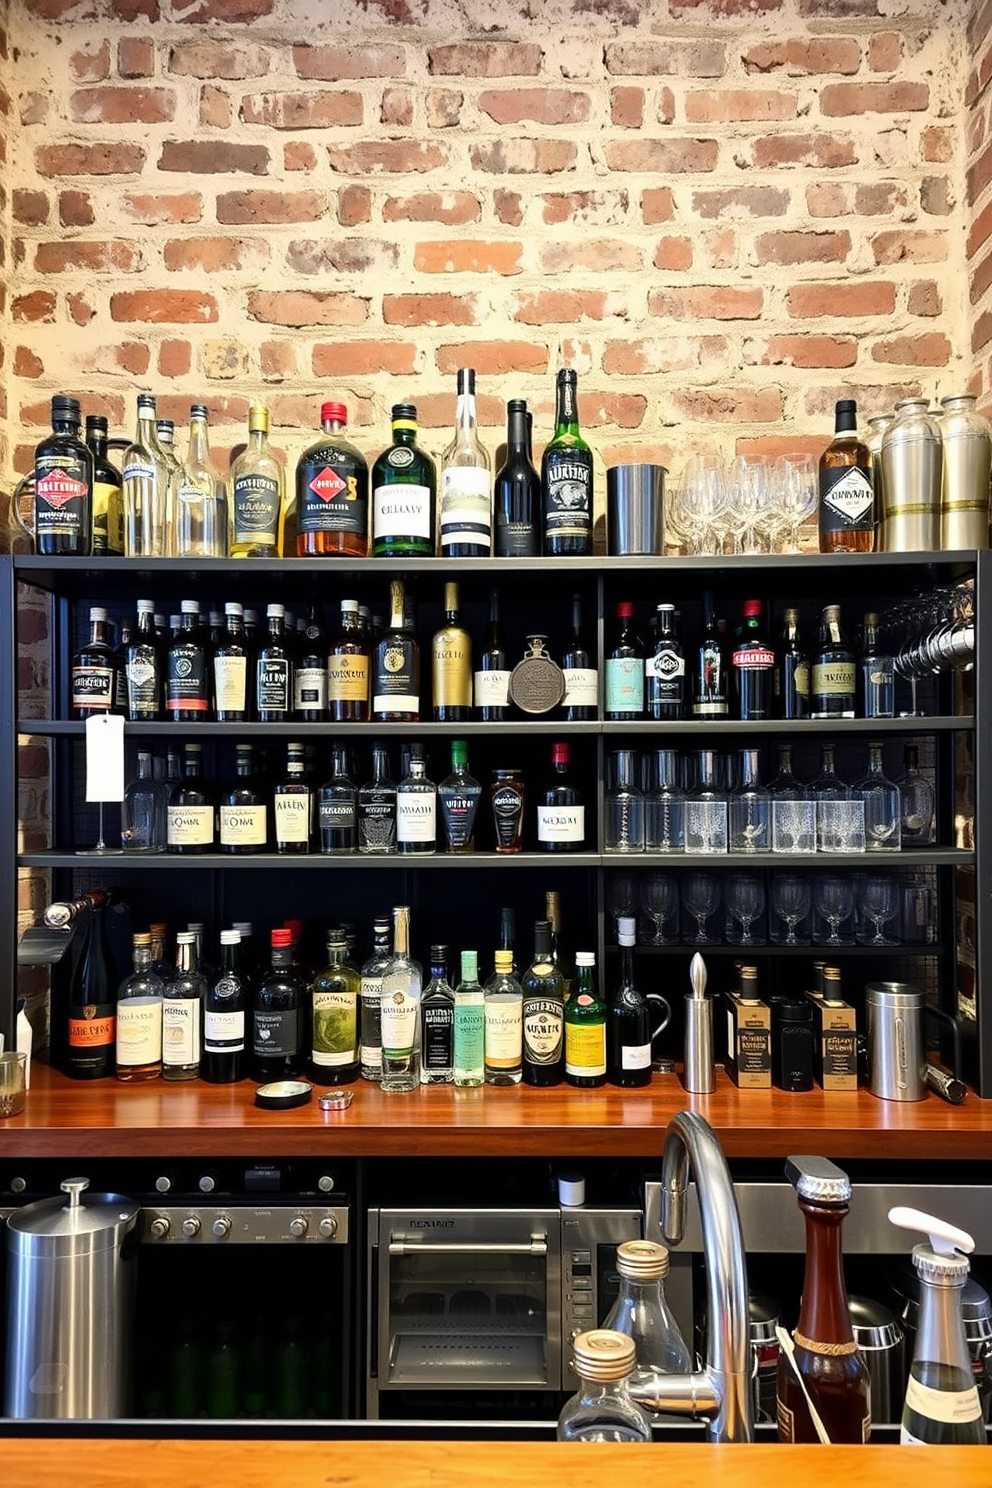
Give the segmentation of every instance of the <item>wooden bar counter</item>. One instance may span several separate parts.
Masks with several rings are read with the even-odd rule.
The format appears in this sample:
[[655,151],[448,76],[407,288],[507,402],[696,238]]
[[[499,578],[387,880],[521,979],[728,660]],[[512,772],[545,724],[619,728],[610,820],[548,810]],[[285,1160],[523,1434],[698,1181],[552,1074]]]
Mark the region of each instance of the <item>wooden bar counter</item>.
[[818,1488],[890,1488],[989,1488],[992,1462],[988,1447],[905,1448],[891,1445],[862,1447],[655,1445],[647,1450],[604,1444],[589,1448],[548,1442],[271,1442],[133,1441],[28,1439],[0,1442],[0,1479],[6,1488],[171,1488],[323,1488],[381,1488],[437,1488],[442,1485],[502,1488],[513,1482],[532,1488],[601,1488],[606,1481],[628,1488],[684,1488],[764,1488],[771,1482],[817,1483]]
[[716,1091],[710,1096],[688,1096],[676,1075],[659,1076],[644,1090],[509,1087],[459,1090],[449,1086],[424,1087],[410,1094],[387,1095],[368,1082],[355,1082],[353,1104],[345,1111],[323,1112],[316,1099],[292,1111],[269,1112],[253,1105],[254,1083],[215,1087],[200,1081],[128,1085],[112,1080],[75,1082],[36,1062],[25,1113],[0,1122],[0,1157],[148,1157],[180,1154],[191,1157],[341,1156],[436,1157],[507,1156],[660,1158],[664,1129],[675,1110],[694,1108],[712,1124],[728,1158],[781,1157],[806,1149],[837,1158],[888,1160],[978,1160],[992,1157],[992,1103],[969,1094],[963,1105],[953,1107],[931,1094],[921,1103],[882,1102],[863,1090],[853,1094],[741,1092],[720,1072]]

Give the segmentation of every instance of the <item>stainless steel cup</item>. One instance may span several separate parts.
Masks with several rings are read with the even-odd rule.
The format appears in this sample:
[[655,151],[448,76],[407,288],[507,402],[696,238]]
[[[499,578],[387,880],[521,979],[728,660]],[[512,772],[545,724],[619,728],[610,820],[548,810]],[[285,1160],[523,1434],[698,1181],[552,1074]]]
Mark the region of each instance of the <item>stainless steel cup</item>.
[[869,1090],[878,1098],[895,1101],[920,1101],[926,1097],[925,1072],[926,1057],[924,1031],[925,994],[912,984],[893,982],[869,983],[866,988],[867,1031],[869,1052]]
[[619,464],[607,469],[607,531],[608,553],[613,555],[660,554],[664,552],[664,492],[667,469],[663,465],[645,464]]

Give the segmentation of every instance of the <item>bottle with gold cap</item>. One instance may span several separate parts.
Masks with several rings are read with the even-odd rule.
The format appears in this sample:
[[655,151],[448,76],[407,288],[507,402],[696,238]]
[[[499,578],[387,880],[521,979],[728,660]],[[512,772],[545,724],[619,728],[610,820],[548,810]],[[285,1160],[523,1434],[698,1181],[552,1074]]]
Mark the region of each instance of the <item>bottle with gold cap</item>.
[[461,722],[471,719],[473,683],[471,637],[461,624],[458,585],[449,581],[444,587],[444,624],[434,635],[431,648],[433,715],[437,722]]
[[231,520],[230,551],[231,557],[281,557],[280,538],[284,499],[285,483],[283,466],[268,442],[269,414],[265,405],[251,404],[249,411],[249,433],[247,446],[231,465]]
[[559,1441],[604,1442],[651,1442],[651,1425],[647,1415],[629,1394],[629,1379],[635,1365],[635,1347],[633,1338],[604,1327],[579,1334],[574,1340],[573,1366],[579,1381],[579,1390],[564,1405],[558,1420],[557,1435]]
[[689,1352],[665,1296],[664,1282],[669,1270],[669,1252],[665,1246],[648,1240],[633,1240],[618,1244],[616,1258],[620,1284],[617,1300],[604,1325],[631,1338],[636,1348],[636,1364],[631,1377],[631,1383],[648,1382],[653,1375],[691,1372],[692,1364]]

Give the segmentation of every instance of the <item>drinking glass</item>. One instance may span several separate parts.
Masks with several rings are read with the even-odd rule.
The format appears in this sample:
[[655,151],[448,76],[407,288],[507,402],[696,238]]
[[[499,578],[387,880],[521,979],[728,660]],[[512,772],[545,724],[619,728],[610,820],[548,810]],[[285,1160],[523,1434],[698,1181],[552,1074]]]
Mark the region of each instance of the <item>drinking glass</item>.
[[18,1051],[0,1052],[0,1118],[15,1116],[24,1111],[26,1100],[26,1053]]
[[[678,921],[679,895],[677,880],[672,874],[647,874],[643,879],[640,888],[640,906],[651,928],[642,943],[658,945],[678,943]],[[673,933],[669,934],[667,927],[674,920]]]
[[606,877],[606,910],[614,922],[614,938],[617,932],[617,923],[621,917],[629,917],[635,915],[638,899],[636,881],[630,873],[609,873]]
[[783,468],[780,478],[780,499],[788,530],[786,551],[799,552],[801,548],[800,530],[804,522],[818,509],[818,475],[817,462],[810,456],[793,456],[779,462]]
[[856,936],[861,943],[879,946],[895,946],[901,943],[898,938],[886,936],[883,932],[883,927],[895,918],[900,908],[900,882],[894,878],[876,874],[866,874],[861,877],[859,885],[858,906],[863,921],[870,921],[874,929],[874,934],[867,933],[863,928]]
[[729,943],[745,946],[757,943],[763,936],[756,938],[751,933],[751,926],[763,916],[765,907],[765,892],[763,880],[758,874],[739,873],[730,875],[725,883],[724,900],[726,915],[726,938]]
[[682,892],[683,905],[690,920],[696,920],[695,933],[685,935],[688,942],[696,944],[709,944],[720,943],[720,934],[709,930],[708,922],[719,908],[721,897],[720,879],[714,874],[701,871],[687,873],[683,879]]
[[696,452],[690,456],[683,473],[678,505],[678,519],[690,553],[698,555],[719,552],[721,541],[717,534],[721,516],[728,503],[728,490],[722,460],[717,456]]
[[798,934],[797,927],[809,916],[811,905],[811,890],[808,878],[804,875],[776,871],[772,876],[771,891],[771,913],[785,924],[787,931],[784,939],[773,923],[770,929],[770,937],[776,944],[793,945],[806,945],[810,943],[808,933]]
[[816,803],[811,800],[796,800],[774,796],[772,802],[772,851],[776,853],[797,854],[810,854],[816,852]]
[[830,874],[816,875],[813,887],[813,903],[817,918],[829,926],[829,935],[824,938],[821,927],[814,918],[813,939],[815,943],[833,947],[855,944],[854,936],[848,930],[841,934],[841,926],[853,916],[855,905],[853,885],[849,879]]
[[817,814],[817,836],[819,850],[826,853],[860,853],[866,851],[865,812],[863,800],[842,800],[820,799],[816,802]]

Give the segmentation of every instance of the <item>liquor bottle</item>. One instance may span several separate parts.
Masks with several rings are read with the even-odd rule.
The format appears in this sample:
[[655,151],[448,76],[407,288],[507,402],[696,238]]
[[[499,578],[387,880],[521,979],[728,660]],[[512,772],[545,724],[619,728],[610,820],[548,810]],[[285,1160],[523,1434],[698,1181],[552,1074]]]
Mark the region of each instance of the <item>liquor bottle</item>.
[[265,405],[254,403],[249,406],[247,447],[231,462],[231,528],[229,536],[230,555],[235,558],[266,558],[281,557],[280,539],[285,495],[285,479],[283,463],[269,443],[269,411]]
[[438,788],[445,851],[455,853],[472,853],[475,847],[475,826],[482,785],[470,774],[468,767],[468,747],[465,741],[454,740],[451,744],[451,772],[440,784]]
[[175,963],[166,959],[166,953],[167,925],[162,922],[153,922],[148,927],[151,949],[151,969],[160,980],[164,987],[171,980],[175,970]]
[[357,845],[357,787],[348,775],[348,749],[343,745],[335,742],[331,751],[331,775],[318,792],[318,823],[321,852],[325,854],[355,853]]
[[479,665],[474,675],[474,695],[476,711],[483,722],[504,722],[508,715],[508,692],[510,673],[502,633],[498,591],[492,590],[489,597],[489,615],[487,641],[479,659]]
[[126,648],[123,659],[127,718],[131,721],[156,721],[162,717],[163,691],[163,673],[162,654],[154,625],[154,602],[150,600],[137,600],[137,629]]
[[917,745],[905,745],[904,750],[904,769],[897,782],[900,796],[900,844],[905,848],[927,846],[934,841],[934,790],[929,778],[919,769],[919,750]]
[[705,590],[702,602],[703,631],[696,649],[692,683],[692,716],[697,717],[727,717],[729,713],[729,682],[726,649],[718,628],[713,591]]
[[376,917],[373,921],[373,950],[360,970],[360,1074],[363,1079],[376,1083],[381,1081],[382,1068],[380,1011],[383,974],[392,957],[392,941],[391,922],[388,917]]
[[373,769],[372,778],[360,787],[358,798],[358,848],[360,853],[378,855],[396,852],[396,801],[397,787],[390,775],[388,752],[384,743],[376,742],[372,748]]
[[651,1241],[638,1239],[617,1245],[616,1264],[619,1280],[619,1294],[603,1326],[626,1336],[634,1343],[637,1363],[631,1377],[631,1385],[649,1384],[655,1374],[687,1374],[692,1372],[692,1360],[665,1295],[664,1280],[669,1271],[669,1252],[665,1246]]
[[655,643],[651,654],[645,658],[645,710],[647,718],[658,721],[677,720],[683,718],[685,689],[685,663],[683,647],[676,630],[675,607],[670,604],[660,604],[656,606],[657,622]]
[[268,812],[264,794],[259,788],[254,769],[253,746],[249,744],[236,744],[235,780],[221,796],[219,810],[219,829],[220,851],[231,854],[250,854],[264,851],[268,842]]
[[328,716],[328,643],[318,604],[312,603],[308,609],[294,670],[294,714],[297,720],[304,722],[324,722]]
[[743,721],[759,721],[771,718],[774,683],[775,655],[767,639],[762,622],[762,604],[758,599],[744,600],[742,627],[732,654],[735,702],[735,716]]
[[862,777],[851,784],[851,799],[864,801],[866,851],[899,852],[901,845],[901,800],[899,787],[885,776],[883,765],[883,744],[874,740],[868,744],[868,769]]
[[580,595],[574,595],[572,601],[571,635],[562,658],[562,669],[565,681],[565,693],[562,703],[565,719],[570,722],[592,720],[597,717],[598,697],[598,675],[583,634],[582,617],[582,600]]
[[183,776],[172,792],[167,810],[167,847],[170,852],[197,855],[212,850],[215,839],[215,806],[213,795],[202,776],[202,745],[188,742],[184,747]]
[[359,1006],[361,975],[347,960],[347,942],[343,929],[335,928],[327,931],[327,965],[313,980],[311,995],[312,1013],[312,1050],[309,1076],[317,1083],[324,1085],[349,1084],[359,1076]]
[[[369,497],[369,474],[366,459],[346,438],[347,412],[345,405],[335,402],[324,402],[321,407],[322,436],[301,454],[296,470],[296,508],[298,529],[293,551],[299,556],[326,556],[363,557],[368,555]],[[283,550],[289,556],[290,548],[284,545]]]
[[867,1442],[870,1423],[868,1373],[853,1336],[842,1262],[841,1227],[849,1208],[852,1187],[845,1173],[824,1158],[788,1158],[785,1172],[796,1187],[806,1230],[806,1265],[799,1319],[794,1336],[794,1364],[783,1351],[779,1358],[777,1396],[778,1433],[780,1441],[813,1442],[818,1440],[807,1400],[815,1407],[831,1444]]
[[162,1076],[164,1080],[178,1081],[196,1078],[200,1072],[203,1011],[208,985],[197,964],[195,934],[187,931],[176,935],[176,971],[164,989],[162,1013]]
[[396,906],[393,912],[393,953],[383,971],[380,1010],[382,1062],[381,1088],[388,1093],[413,1091],[419,1087],[421,1070],[421,1010],[422,968],[409,954],[409,906]]
[[489,455],[478,437],[475,392],[475,372],[471,369],[460,369],[457,374],[457,394],[454,438],[442,455],[439,528],[441,556],[456,558],[469,557],[490,557],[492,547],[491,465]]
[[645,796],[636,784],[636,751],[625,749],[611,752],[612,778],[604,796],[604,851],[620,853],[642,853],[645,847]]
[[835,411],[835,436],[819,459],[819,500],[818,519],[820,552],[871,552],[874,548],[877,515],[869,449],[857,436],[857,402],[852,399],[837,400]]
[[397,851],[401,854],[431,855],[436,852],[437,785],[427,778],[422,746],[412,744],[409,774],[398,783],[396,795],[396,837]]
[[607,1078],[610,1084],[623,1088],[640,1088],[650,1084],[652,1069],[652,1043],[650,1013],[647,999],[636,985],[633,969],[633,948],[636,942],[636,919],[622,915],[617,921],[617,936],[620,949],[620,968],[617,986],[607,1008],[606,1030],[607,1040]]
[[810,716],[814,719],[851,718],[855,716],[857,673],[854,654],[841,627],[839,606],[829,604],[822,612],[817,645],[812,658],[810,704]]
[[126,717],[127,707],[126,660],[133,633],[132,623],[129,617],[123,617],[118,628],[118,642],[116,647],[117,667],[115,681],[115,700],[113,712]]
[[505,906],[500,909],[500,927],[498,937],[498,949],[509,953],[511,958],[511,969],[515,976],[517,970],[514,950],[515,940],[515,910],[511,907]]
[[580,791],[572,782],[569,772],[570,746],[566,743],[552,744],[552,777],[537,807],[537,837],[539,849],[550,852],[582,851],[585,841],[584,807]]
[[54,929],[65,929],[74,924],[93,907],[98,904],[106,906],[110,900],[105,890],[93,890],[69,901],[52,901],[43,909],[42,922],[48,927]]
[[495,553],[496,557],[533,557],[539,554],[539,537],[537,524],[541,498],[541,482],[530,456],[527,406],[524,399],[509,399],[507,406],[506,458],[496,475],[494,485]]
[[121,474],[108,457],[108,419],[100,415],[87,415],[85,422],[85,442],[93,456],[92,551],[95,556],[124,556],[124,519],[123,486]]
[[168,528],[170,485],[170,468],[156,430],[155,397],[148,393],[139,393],[137,399],[137,424],[134,439],[125,451],[122,462],[122,477],[125,521],[125,551],[127,557],[162,557],[168,555],[171,539]]
[[181,623],[179,632],[168,649],[166,664],[166,713],[172,722],[190,722],[206,720],[210,710],[209,699],[210,693],[207,649],[200,623],[200,606],[196,600],[182,600],[181,605]]
[[290,648],[285,631],[285,607],[277,603],[269,603],[266,608],[268,636],[258,651],[255,670],[255,699],[257,716],[260,722],[289,722],[293,705],[293,669]]
[[430,979],[422,994],[422,1047],[421,1084],[449,1084],[453,1081],[454,993],[447,976],[448,946],[439,944],[430,948]]
[[223,722],[243,722],[249,717],[248,676],[248,645],[243,622],[243,606],[235,601],[224,604],[225,627],[213,655],[213,692],[217,720]]
[[557,1425],[558,1441],[650,1443],[652,1439],[652,1427],[648,1415],[630,1396],[628,1382],[636,1364],[636,1347],[633,1339],[612,1330],[596,1329],[578,1334],[573,1341],[574,1367],[579,1380],[579,1389],[563,1406]]
[[208,438],[208,410],[204,404],[191,404],[188,449],[176,495],[173,521],[172,554],[177,557],[223,557],[227,555],[229,536],[226,485],[212,459]]
[[543,451],[541,475],[543,551],[548,556],[583,556],[592,553],[593,481],[593,459],[591,450],[580,434],[577,401],[577,373],[572,369],[560,369],[557,376],[556,425],[553,437]]
[[491,801],[495,850],[499,855],[522,852],[524,815],[526,796],[525,785],[519,768],[512,767],[492,770]]
[[782,631],[777,652],[775,682],[777,716],[786,719],[801,719],[809,716],[810,675],[808,657],[802,644],[799,629],[799,610],[787,607],[783,613]]
[[183,467],[175,448],[175,426],[173,420],[163,419],[155,419],[153,425],[165,471],[164,498],[164,510],[165,516],[163,534],[165,545],[164,553],[168,556],[172,556],[172,534],[176,497],[183,472]]
[[495,951],[495,970],[485,985],[485,1036],[484,1040],[485,1066],[485,1084],[502,1086],[519,1084],[522,1078],[523,994],[521,985],[514,974],[512,948],[502,948]]
[[273,798],[274,833],[277,854],[302,854],[310,851],[312,805],[311,804],[311,789],[305,777],[305,750],[302,744],[290,742],[287,746],[287,763],[285,775],[274,787]]
[[565,999],[569,997],[575,969],[569,967],[562,948],[562,918],[560,893],[556,890],[546,890],[545,895],[545,917],[550,925],[551,935],[551,961],[562,976]]
[[478,958],[475,950],[464,950],[461,954],[461,978],[454,991],[453,1044],[453,1082],[456,1087],[469,1088],[481,1086],[485,1081],[485,992],[478,980]]
[[34,518],[35,550],[40,554],[50,556],[87,556],[92,549],[94,464],[92,452],[80,437],[80,405],[76,399],[56,394],[51,401],[52,433],[37,445],[34,454]]
[[460,617],[458,584],[449,582],[445,584],[444,595],[445,623],[433,636],[431,648],[433,715],[436,722],[467,722],[472,717],[472,649],[470,636],[461,624]]
[[154,777],[151,751],[139,750],[137,756],[137,774],[127,783],[122,804],[122,824],[121,831],[122,847],[125,853],[155,853],[165,851],[167,844],[167,820],[169,792],[164,783]]
[[73,717],[85,719],[91,716],[113,712],[119,695],[119,680],[122,670],[120,657],[110,643],[107,610],[102,607],[92,607],[89,611],[89,640],[73,655],[71,667],[71,704]]
[[605,1082],[607,1073],[606,1031],[607,1010],[596,983],[594,953],[578,951],[576,955],[576,982],[564,1008],[565,1078],[567,1083],[582,1088],[602,1086]]
[[116,1025],[116,999],[113,985],[111,956],[106,933],[104,904],[95,902],[83,916],[81,928],[84,938],[69,981],[65,1073],[76,1079],[102,1078],[113,1074]]
[[420,649],[412,630],[406,623],[404,585],[399,579],[390,582],[390,622],[376,644],[372,688],[372,710],[375,718],[384,722],[419,722],[420,700]]
[[895,716],[895,674],[893,657],[884,650],[879,639],[879,615],[873,611],[864,615],[858,671],[860,715],[867,718],[891,718]]
[[523,1082],[536,1086],[551,1086],[560,1084],[564,1074],[564,983],[560,972],[551,960],[551,928],[548,920],[540,920],[535,923],[533,960],[522,978]]
[[121,984],[117,994],[115,1072],[118,1079],[127,1082],[137,1082],[158,1078],[162,1071],[162,1029],[163,983],[151,969],[151,941],[148,933],[135,933],[133,937],[133,971]]
[[252,1000],[252,1077],[263,1082],[298,1076],[303,1069],[305,1061],[304,1045],[305,1033],[304,1013],[306,998],[306,983],[293,967],[292,931],[284,928],[271,930],[271,965],[254,990]]
[[244,1077],[246,1008],[250,994],[250,980],[242,946],[242,936],[237,928],[220,932],[220,961],[219,974],[208,987],[204,997],[204,1033],[200,1075],[205,1082],[216,1084],[236,1083]]
[[358,601],[345,599],[341,601],[341,627],[330,643],[326,662],[328,714],[332,722],[356,722],[368,720],[369,712],[369,695],[370,669],[369,646],[361,627]]
[[605,672],[605,718],[614,721],[632,721],[644,718],[644,646],[633,627],[633,603],[622,601],[617,604],[618,636],[606,659]]
[[416,442],[417,410],[414,404],[397,404],[392,407],[392,445],[378,456],[372,467],[372,554],[377,557],[434,556],[436,517],[436,472],[433,460]]

